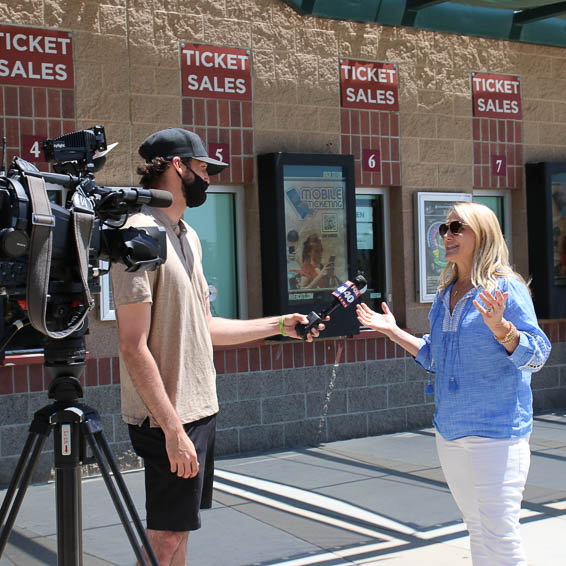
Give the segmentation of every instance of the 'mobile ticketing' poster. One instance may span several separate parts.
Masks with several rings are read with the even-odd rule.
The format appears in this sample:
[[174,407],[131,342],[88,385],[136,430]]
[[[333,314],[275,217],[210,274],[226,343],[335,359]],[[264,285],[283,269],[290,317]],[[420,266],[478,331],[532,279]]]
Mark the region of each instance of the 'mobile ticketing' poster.
[[347,267],[348,263],[347,250],[345,194],[346,186],[343,168],[339,166],[297,165],[284,165],[285,220],[287,263],[287,274],[289,301],[308,301],[313,299],[316,292],[333,290],[348,278]]

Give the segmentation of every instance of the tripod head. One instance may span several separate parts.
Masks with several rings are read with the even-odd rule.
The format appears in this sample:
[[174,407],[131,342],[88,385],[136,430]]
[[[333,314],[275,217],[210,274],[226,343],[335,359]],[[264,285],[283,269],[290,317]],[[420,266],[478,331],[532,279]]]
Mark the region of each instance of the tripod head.
[[80,377],[83,373],[87,362],[87,356],[84,335],[71,335],[71,336],[61,339],[46,338],[44,346],[44,366],[47,374],[51,379],[48,389],[48,397],[56,401],[72,403],[83,396],[83,388],[80,381]]

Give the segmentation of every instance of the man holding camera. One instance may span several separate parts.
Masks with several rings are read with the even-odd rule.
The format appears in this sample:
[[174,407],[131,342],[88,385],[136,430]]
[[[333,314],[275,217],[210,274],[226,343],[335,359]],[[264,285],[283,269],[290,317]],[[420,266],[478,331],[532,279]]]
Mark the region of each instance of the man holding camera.
[[[167,234],[167,260],[157,270],[127,273],[121,265],[112,265],[111,273],[119,336],[122,411],[135,452],[144,459],[148,537],[161,566],[185,566],[188,533],[200,527],[200,508],[211,508],[214,465],[214,442],[218,407],[213,360],[213,345],[233,345],[280,334],[298,338],[294,325],[308,322],[305,315],[291,314],[252,320],[235,320],[213,317],[210,312],[208,287],[203,273],[201,247],[196,233],[182,218],[187,207],[198,207],[204,203],[210,175],[219,174],[228,164],[209,157],[199,136],[182,128],[169,128],[150,135],[138,149],[146,164],[138,169],[142,187],[169,191],[172,196],[172,206],[162,209],[145,207],[127,221],[130,226],[163,226]],[[314,328],[307,341],[320,333]]]

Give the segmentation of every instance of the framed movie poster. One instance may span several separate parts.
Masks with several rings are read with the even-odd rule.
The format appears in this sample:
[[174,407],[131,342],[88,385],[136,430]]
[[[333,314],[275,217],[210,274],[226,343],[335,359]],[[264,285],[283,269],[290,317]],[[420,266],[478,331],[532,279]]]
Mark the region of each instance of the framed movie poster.
[[447,263],[444,249],[443,240],[438,231],[439,225],[445,222],[448,212],[454,203],[460,201],[472,201],[472,195],[468,193],[436,193],[420,192],[416,194],[417,199],[416,208],[417,215],[418,257],[418,300],[423,303],[432,302],[435,296],[440,276]]

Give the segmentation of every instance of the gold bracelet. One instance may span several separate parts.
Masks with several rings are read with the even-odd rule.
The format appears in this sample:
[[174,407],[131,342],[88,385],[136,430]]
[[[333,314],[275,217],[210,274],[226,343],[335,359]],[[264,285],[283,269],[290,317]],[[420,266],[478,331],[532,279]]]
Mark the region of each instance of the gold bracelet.
[[497,342],[504,346],[508,344],[514,340],[517,330],[515,326],[512,322],[509,321],[510,325],[510,329],[509,330],[504,337],[500,339],[495,336]]

